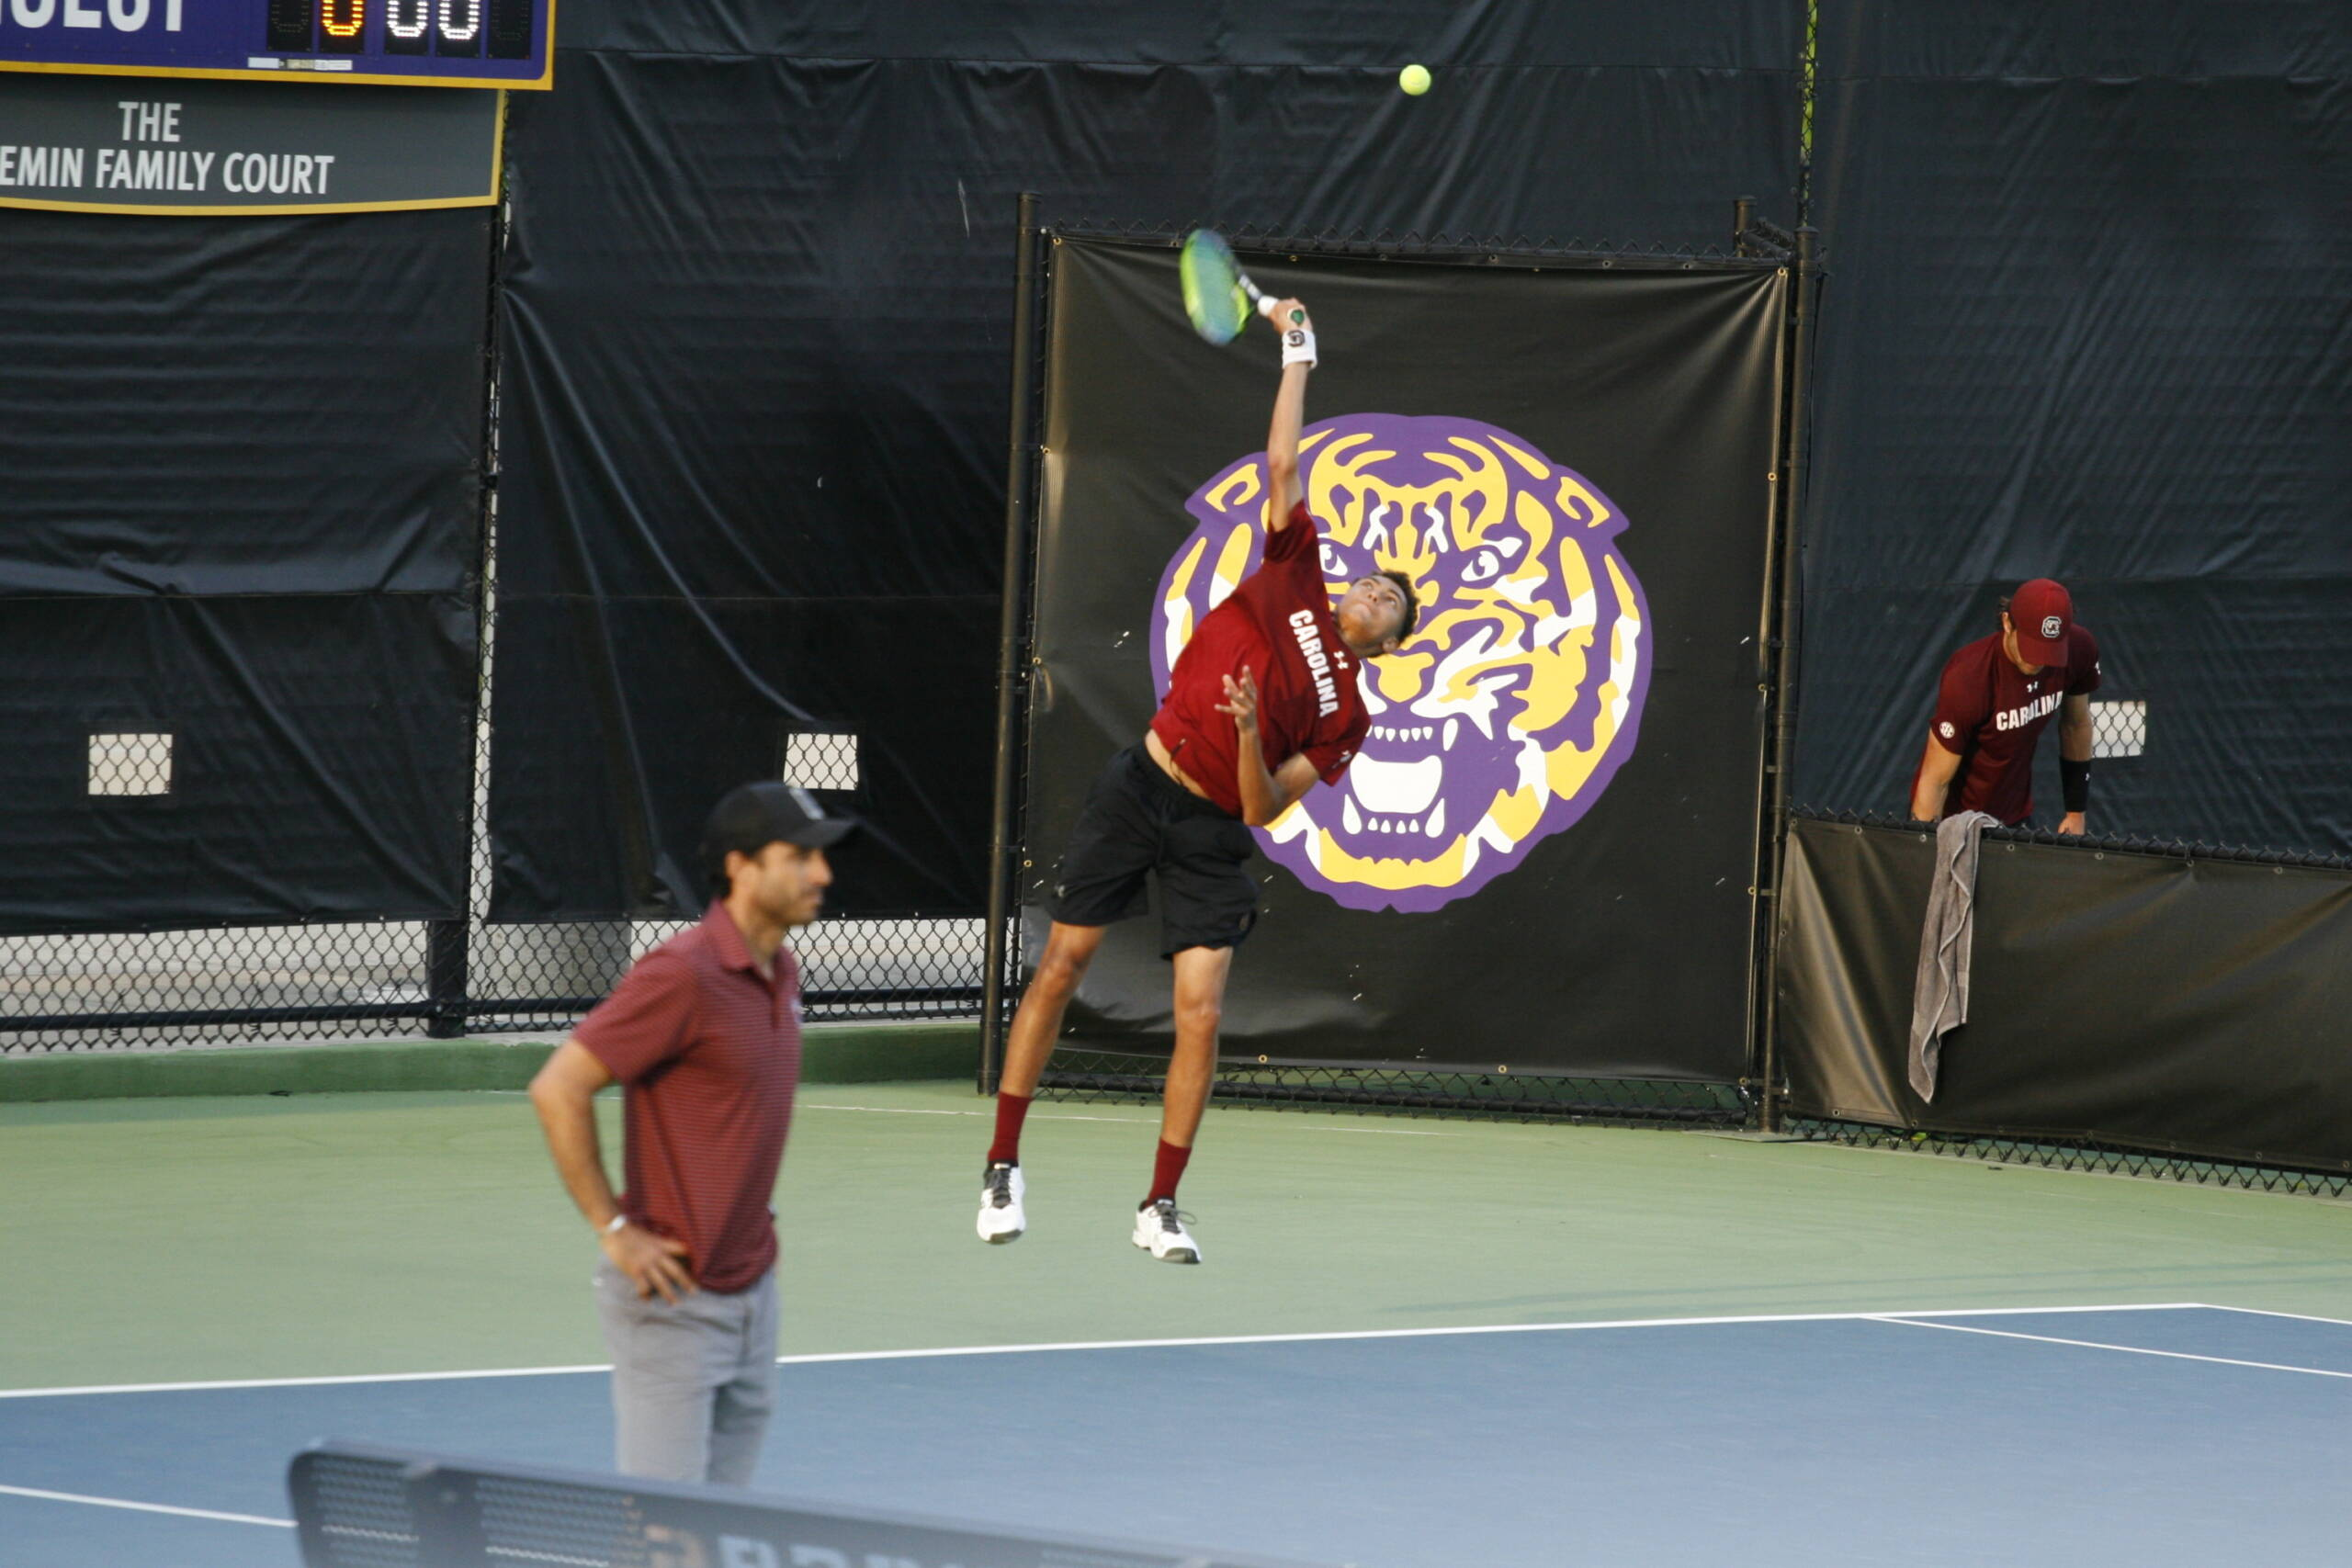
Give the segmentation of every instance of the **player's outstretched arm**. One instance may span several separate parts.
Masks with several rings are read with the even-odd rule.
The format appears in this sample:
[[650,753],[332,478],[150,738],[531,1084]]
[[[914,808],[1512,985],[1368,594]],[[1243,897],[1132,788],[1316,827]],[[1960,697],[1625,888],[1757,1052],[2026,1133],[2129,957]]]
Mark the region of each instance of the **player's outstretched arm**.
[[1293,504],[1298,497],[1297,461],[1306,378],[1316,359],[1313,326],[1302,304],[1293,298],[1276,301],[1267,312],[1283,342],[1283,368],[1267,443],[1269,489],[1266,522],[1268,532],[1279,532],[1288,525]]

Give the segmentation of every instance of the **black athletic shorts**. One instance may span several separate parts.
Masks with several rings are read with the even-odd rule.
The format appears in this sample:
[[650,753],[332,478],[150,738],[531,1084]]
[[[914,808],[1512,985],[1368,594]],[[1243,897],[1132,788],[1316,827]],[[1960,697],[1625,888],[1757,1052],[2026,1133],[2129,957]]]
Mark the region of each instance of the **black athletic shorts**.
[[1247,867],[1256,844],[1245,824],[1175,783],[1139,743],[1114,755],[1098,776],[1072,833],[1057,874],[1050,908],[1053,919],[1068,924],[1097,928],[1146,913],[1146,874],[1157,873],[1164,958],[1189,947],[1230,948],[1246,938],[1256,919],[1257,886]]

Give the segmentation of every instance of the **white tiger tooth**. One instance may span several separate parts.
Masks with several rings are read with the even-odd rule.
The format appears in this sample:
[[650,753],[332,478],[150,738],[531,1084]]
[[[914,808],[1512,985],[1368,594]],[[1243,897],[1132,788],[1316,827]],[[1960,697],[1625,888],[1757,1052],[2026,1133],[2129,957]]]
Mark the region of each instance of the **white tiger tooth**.
[[1449,717],[1446,722],[1443,732],[1442,749],[1450,751],[1455,741],[1459,728],[1459,722],[1457,718]]
[[1428,836],[1433,840],[1443,837],[1445,812],[1445,804],[1442,797],[1429,817],[1425,829]]
[[1351,834],[1359,833],[1363,828],[1363,821],[1351,793],[1343,798],[1342,822],[1344,829]]

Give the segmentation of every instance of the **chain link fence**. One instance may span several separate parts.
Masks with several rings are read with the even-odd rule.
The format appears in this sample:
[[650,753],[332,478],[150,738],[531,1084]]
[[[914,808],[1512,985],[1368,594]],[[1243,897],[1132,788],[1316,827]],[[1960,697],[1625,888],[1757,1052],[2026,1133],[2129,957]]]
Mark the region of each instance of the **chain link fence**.
[[1996,1135],[1966,1135],[1901,1130],[1851,1122],[1792,1118],[1782,1130],[1796,1140],[1970,1159],[1995,1166],[2014,1166],[2163,1179],[2197,1185],[2226,1187],[2339,1199],[2352,1198],[2352,1175],[2319,1170],[2234,1164],[2091,1142],[2046,1142]]
[[[1600,1077],[1498,1069],[1487,1073],[1459,1066],[1279,1062],[1263,1057],[1225,1057],[1219,1064],[1213,1094],[1215,1103],[1271,1110],[1352,1111],[1360,1114],[1431,1116],[1579,1124],[1672,1125],[1736,1129],[1752,1123],[1755,1109],[1747,1088],[1729,1084]],[[1038,1088],[1038,1098],[1069,1102],[1159,1101],[1166,1066],[1162,1056],[1066,1047],[1057,1052]]]

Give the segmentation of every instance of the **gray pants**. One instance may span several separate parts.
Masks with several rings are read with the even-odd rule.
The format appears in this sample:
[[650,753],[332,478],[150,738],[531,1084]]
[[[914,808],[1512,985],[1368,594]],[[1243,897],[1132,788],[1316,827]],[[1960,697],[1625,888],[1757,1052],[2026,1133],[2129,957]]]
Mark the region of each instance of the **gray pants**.
[[608,1259],[599,1258],[594,1282],[599,1316],[613,1362],[616,1468],[625,1473],[664,1480],[748,1485],[774,1406],[778,1330],[777,1295],[774,1269],[741,1293],[695,1292],[672,1304],[658,1295],[639,1300],[631,1282]]

